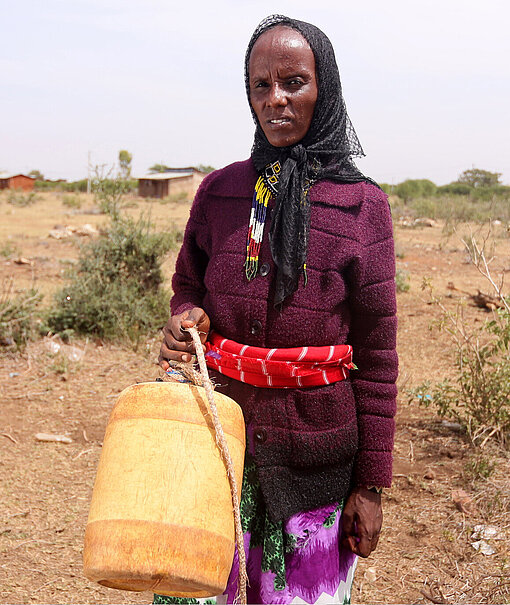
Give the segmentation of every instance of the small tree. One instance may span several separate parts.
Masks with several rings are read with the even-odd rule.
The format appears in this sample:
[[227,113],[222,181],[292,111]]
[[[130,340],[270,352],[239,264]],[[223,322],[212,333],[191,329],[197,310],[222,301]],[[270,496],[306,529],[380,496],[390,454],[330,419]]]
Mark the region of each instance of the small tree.
[[500,182],[501,173],[493,172],[476,168],[472,168],[461,173],[458,178],[458,183],[463,183],[471,186],[472,187],[490,187],[497,186]]
[[131,169],[132,155],[126,150],[120,150],[118,155],[119,165],[119,169],[120,177],[125,180],[129,179],[131,174]]
[[28,176],[29,176],[36,179],[37,180],[44,181],[44,175],[38,170],[34,170],[36,169],[29,171]]

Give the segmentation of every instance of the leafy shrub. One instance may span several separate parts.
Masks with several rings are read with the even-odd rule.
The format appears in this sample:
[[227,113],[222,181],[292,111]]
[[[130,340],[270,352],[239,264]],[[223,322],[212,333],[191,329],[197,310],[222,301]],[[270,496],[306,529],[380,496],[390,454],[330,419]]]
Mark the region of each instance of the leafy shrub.
[[122,179],[124,178],[110,178],[110,176],[104,177],[100,170],[96,169],[96,174],[91,184],[95,198],[101,212],[110,215],[115,218],[120,211],[128,207],[133,206],[133,203],[129,204],[125,198],[126,194],[131,193],[137,181]]
[[473,189],[471,195],[477,200],[491,200],[496,198],[504,199],[508,201],[510,200],[510,187],[501,185],[495,185],[497,186],[483,187],[478,187]]
[[410,279],[409,272],[401,268],[397,268],[395,278],[396,288],[397,292],[408,292],[410,289]]
[[34,184],[34,189],[38,191],[51,191],[58,190],[62,184],[63,183],[59,183],[52,181],[36,180]]
[[18,294],[14,294],[13,281],[9,280],[8,282],[4,282],[0,296],[0,345],[11,348],[22,349],[33,335],[35,330],[36,316],[34,309],[38,303],[42,300],[42,296],[34,289],[25,290]]
[[410,206],[413,216],[417,218],[425,217],[433,219],[437,219],[440,218],[441,211],[440,206],[436,198],[418,198],[411,201]]
[[[427,381],[415,388],[408,390],[409,400],[416,400],[426,407],[433,406],[440,416],[451,417],[464,427],[473,444],[484,445],[488,439],[496,439],[504,446],[510,442],[510,302],[503,297],[500,290],[496,288],[496,294],[504,307],[493,312],[492,318],[481,327],[475,327],[466,321],[460,308],[455,312],[448,311],[439,299],[434,296],[429,283],[425,282],[423,287],[429,289],[433,303],[440,310],[439,327],[447,332],[451,337],[455,346],[455,376],[436,383]],[[484,254],[473,239],[471,253],[473,261],[490,282],[494,285]]]
[[433,182],[427,179],[408,179],[394,187],[394,193],[406,202],[419,197],[436,195],[437,187]]
[[420,194],[423,196],[431,196],[436,194],[437,190],[437,185],[428,179],[418,179],[417,181],[420,188]]
[[407,202],[412,199],[418,198],[421,194],[421,188],[417,180],[408,179],[397,185],[394,189],[395,194],[403,200]]
[[62,199],[62,204],[67,207],[72,208],[77,208],[77,209],[81,208],[82,204],[82,200],[80,196],[78,195],[73,195],[65,194]]
[[471,222],[484,223],[489,220],[499,219],[506,222],[510,220],[510,204],[504,197],[493,197],[489,200],[478,199],[473,196],[457,195],[438,195],[431,197],[421,197],[410,200],[405,204],[397,197],[391,196],[390,201],[394,218],[401,216],[409,216],[413,218],[426,217],[453,222]]
[[92,189],[97,203],[101,212],[105,214],[109,214],[114,220],[120,216],[120,212],[125,208],[125,201],[124,196],[129,190],[129,186],[127,180],[104,178],[97,176],[92,183]]
[[470,195],[473,189],[472,186],[465,183],[460,183],[454,182],[437,188],[437,193],[443,195],[441,194],[462,195]]
[[77,181],[61,183],[59,188],[63,191],[70,192],[87,192],[88,188],[88,179],[82,179]]
[[35,203],[39,199],[36,193],[33,191],[25,193],[20,190],[10,190],[7,196],[7,202],[11,205],[19,207],[26,207],[31,205]]
[[55,332],[92,334],[107,338],[127,339],[136,344],[149,332],[163,325],[168,317],[168,293],[161,288],[163,280],[161,264],[165,254],[175,246],[180,236],[175,229],[165,233],[154,233],[148,219],[142,217],[137,220],[122,215],[119,210],[115,208],[109,227],[95,240],[87,244],[81,250],[78,265],[69,271],[69,283],[56,294],[55,304],[47,316],[48,327]]
[[496,468],[497,464],[491,457],[487,457],[480,454],[471,457],[465,465],[464,469],[467,475],[474,480],[487,479],[493,474]]

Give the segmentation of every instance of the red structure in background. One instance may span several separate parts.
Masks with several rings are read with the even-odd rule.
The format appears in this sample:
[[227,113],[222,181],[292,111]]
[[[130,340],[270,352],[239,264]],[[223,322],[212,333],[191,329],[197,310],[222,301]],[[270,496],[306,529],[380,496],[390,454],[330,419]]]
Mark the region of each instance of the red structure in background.
[[4,174],[0,174],[0,189],[19,189],[25,191],[32,191],[34,188],[34,184],[36,179],[22,174],[8,175]]

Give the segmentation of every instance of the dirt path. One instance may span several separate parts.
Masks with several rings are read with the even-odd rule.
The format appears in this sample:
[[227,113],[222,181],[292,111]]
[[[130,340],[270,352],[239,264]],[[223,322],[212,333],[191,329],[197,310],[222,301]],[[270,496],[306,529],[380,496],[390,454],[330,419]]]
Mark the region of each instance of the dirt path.
[[[438,293],[445,294],[448,281],[465,290],[488,289],[474,268],[465,262],[465,254],[454,238],[447,240],[440,227],[396,230],[399,266],[410,273],[411,291],[399,295],[400,406],[397,421],[394,486],[384,494],[385,525],[375,556],[360,562],[352,602],[363,603],[509,603],[510,519],[510,462],[501,451],[486,449],[479,459],[462,435],[445,426],[431,412],[406,402],[405,387],[430,377],[439,378],[449,371],[453,353],[445,335],[429,329],[435,311],[419,288],[423,277],[432,277]],[[119,392],[133,382],[153,379],[158,373],[155,361],[158,344],[154,340],[137,351],[83,340],[74,343],[82,360],[70,361],[68,348],[55,352],[47,339],[32,343],[24,354],[0,359],[0,516],[0,603],[148,603],[150,594],[123,593],[91,584],[82,576],[81,551],[90,495],[108,414]],[[16,265],[13,257],[0,260],[0,277],[12,275],[18,288],[24,287],[34,277],[43,290],[50,291],[63,279],[61,272],[65,259],[76,259],[77,250],[72,240],[47,240],[47,229],[64,222],[62,201],[49,200],[46,210],[42,202],[32,208],[42,215],[55,211],[53,218],[24,235],[20,223],[2,228],[0,243],[8,241],[18,249],[17,254],[34,262],[30,265]],[[496,553],[486,557],[471,546],[474,527],[480,524],[496,526],[502,540],[488,540]],[[458,511],[452,500],[453,490],[464,489],[473,501],[472,515]],[[510,239],[500,236],[496,265],[510,270]],[[188,208],[158,207],[158,221],[172,218],[183,224]],[[33,436],[39,432],[64,434],[72,438],[71,444],[37,442]],[[496,466],[486,479],[472,475],[478,459]],[[469,321],[485,322],[486,312],[467,306]],[[446,299],[446,305],[455,306],[457,298]]]

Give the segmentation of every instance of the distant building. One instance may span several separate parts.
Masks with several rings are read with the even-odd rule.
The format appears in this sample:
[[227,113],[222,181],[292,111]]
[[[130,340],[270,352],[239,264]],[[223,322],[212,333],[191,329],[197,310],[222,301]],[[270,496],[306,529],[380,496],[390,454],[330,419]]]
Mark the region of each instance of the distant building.
[[36,179],[23,174],[10,174],[0,173],[0,189],[19,189],[25,191],[32,191],[34,188],[34,184]]
[[139,196],[144,197],[163,198],[173,194],[186,193],[191,200],[193,198],[200,184],[207,174],[192,167],[187,168],[177,168],[164,172],[145,175],[138,178],[138,190]]

